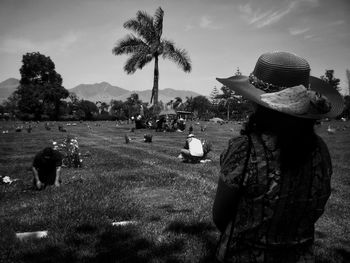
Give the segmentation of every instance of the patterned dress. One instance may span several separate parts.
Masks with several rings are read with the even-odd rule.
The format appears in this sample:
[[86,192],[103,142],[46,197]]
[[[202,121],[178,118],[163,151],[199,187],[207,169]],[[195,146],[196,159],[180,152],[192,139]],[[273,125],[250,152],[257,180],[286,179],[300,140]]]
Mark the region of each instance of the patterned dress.
[[327,147],[322,139],[318,137],[317,148],[312,154],[312,158],[306,161],[304,165],[282,174],[279,165],[280,150],[276,148],[275,138],[267,135],[260,136],[252,134],[250,152],[245,174],[243,172],[248,155],[249,141],[247,135],[231,139],[227,148],[220,156],[221,171],[220,176],[224,183],[233,189],[238,190],[243,183],[243,192],[238,203],[237,214],[234,223],[230,222],[222,236],[217,251],[217,259],[222,262],[225,256],[227,262],[314,262],[313,248],[314,234],[314,224],[324,211],[324,207],[330,195],[330,182],[332,171],[331,159]]

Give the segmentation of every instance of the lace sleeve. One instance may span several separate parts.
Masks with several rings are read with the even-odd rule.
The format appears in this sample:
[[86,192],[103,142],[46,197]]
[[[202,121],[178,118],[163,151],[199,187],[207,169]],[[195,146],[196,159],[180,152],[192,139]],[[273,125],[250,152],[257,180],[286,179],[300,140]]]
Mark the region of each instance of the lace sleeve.
[[248,149],[249,145],[247,136],[239,136],[241,137],[234,138],[229,141],[228,146],[222,153],[220,157],[220,166],[221,168],[220,173],[220,177],[224,183],[230,187],[238,188],[243,175],[243,172]]

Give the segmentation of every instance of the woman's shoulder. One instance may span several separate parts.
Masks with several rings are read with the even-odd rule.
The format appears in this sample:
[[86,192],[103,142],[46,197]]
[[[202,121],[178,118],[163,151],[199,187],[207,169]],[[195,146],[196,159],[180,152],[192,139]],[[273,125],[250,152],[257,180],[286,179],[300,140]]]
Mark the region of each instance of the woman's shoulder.
[[230,139],[228,142],[227,148],[225,149],[221,155],[221,159],[232,156],[230,155],[240,155],[240,153],[246,152],[247,149],[249,144],[249,140],[247,136],[242,136],[242,135]]
[[235,151],[239,151],[244,150],[248,147],[249,141],[248,136],[244,135],[241,135],[230,139],[228,142],[228,148],[230,148]]
[[249,145],[249,140],[247,136],[239,136],[229,140],[227,148],[223,151],[220,157],[220,162],[221,170],[220,175],[222,179],[225,183],[229,185],[233,185],[238,184],[239,179],[241,176],[244,168],[244,164],[246,159]]

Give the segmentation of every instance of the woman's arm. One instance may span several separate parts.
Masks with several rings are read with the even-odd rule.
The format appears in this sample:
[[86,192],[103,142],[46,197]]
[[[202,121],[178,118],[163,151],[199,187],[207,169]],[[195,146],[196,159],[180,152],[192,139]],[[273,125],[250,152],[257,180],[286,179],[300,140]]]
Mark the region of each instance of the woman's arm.
[[33,166],[32,167],[33,174],[35,185],[38,188],[36,189],[41,189],[42,185],[41,181],[40,181],[37,169]]
[[233,188],[226,185],[220,177],[219,178],[216,194],[214,201],[213,208],[213,220],[217,228],[222,232],[224,231],[226,227],[229,222],[233,217],[236,212],[235,210],[238,199],[238,189]]

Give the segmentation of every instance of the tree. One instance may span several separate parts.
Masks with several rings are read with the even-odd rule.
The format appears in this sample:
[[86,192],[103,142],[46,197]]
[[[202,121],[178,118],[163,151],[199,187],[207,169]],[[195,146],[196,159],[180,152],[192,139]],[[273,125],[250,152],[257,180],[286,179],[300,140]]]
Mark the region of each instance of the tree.
[[209,100],[204,96],[200,95],[193,98],[192,103],[192,111],[196,111],[199,118],[201,118],[207,115],[209,112],[211,104]]
[[193,98],[191,95],[190,97],[186,97],[186,100],[184,104],[184,110],[189,111],[193,111]]
[[[227,112],[227,120],[231,119],[230,118],[230,112],[231,112],[233,108],[237,108],[236,105],[242,103],[242,97],[234,94],[236,93],[229,88],[225,86],[222,86],[221,88],[222,94],[217,94],[215,98],[219,100],[219,104],[221,104],[227,109],[226,114]],[[235,73],[235,76],[239,76],[242,75],[238,67]]]
[[344,117],[348,119],[350,118],[350,95],[346,95],[345,97],[344,95],[344,109],[341,115],[339,116]]
[[219,101],[218,100],[217,96],[219,95],[219,91],[215,85],[211,93],[210,92],[210,96],[209,96],[211,101],[213,105],[217,105]]
[[99,110],[99,114],[106,114],[109,106],[106,102],[97,101],[96,103],[95,103]]
[[87,120],[92,120],[93,116],[93,115],[98,113],[98,107],[93,102],[86,100],[81,100],[78,105],[78,111],[84,113],[84,116],[80,116]]
[[3,102],[4,110],[4,111],[11,114],[11,116],[16,116],[18,112],[18,105],[19,97],[16,92],[14,92]]
[[191,62],[186,50],[176,48],[172,41],[162,38],[163,28],[163,20],[164,12],[160,6],[156,11],[153,17],[142,11],[138,11],[135,18],[129,20],[124,23],[124,28],[133,31],[138,37],[132,34],[127,35],[124,39],[121,39],[113,49],[112,51],[114,55],[119,55],[124,54],[131,55],[125,64],[124,69],[128,74],[133,74],[138,69],[142,69],[143,67],[154,59],[154,78],[151,99],[150,103],[158,104],[158,91],[159,73],[158,60],[160,55],[165,59],[169,59],[176,63],[186,72],[191,72]]
[[143,102],[139,99],[139,95],[136,93],[132,93],[127,99],[125,103],[128,109],[128,118],[130,118],[132,116],[140,113],[140,106],[142,103]]
[[112,114],[116,116],[117,120],[124,120],[128,118],[126,116],[128,111],[126,104],[123,101],[119,100],[111,100],[110,105],[111,106],[111,110]]
[[339,82],[340,84],[340,79],[334,77],[334,70],[326,70],[325,75],[320,77],[322,78],[321,79],[328,83],[337,90],[340,91]]
[[62,78],[55,70],[55,65],[50,58],[43,55],[38,52],[23,54],[22,62],[23,64],[20,70],[21,77],[20,84],[16,91],[19,98],[18,103],[19,110],[24,113],[34,114],[36,118],[40,118],[42,112],[52,116],[54,119],[58,119],[61,100],[68,97],[69,93],[62,85]]
[[216,98],[220,100],[219,104],[220,103],[223,104],[227,110],[227,120],[231,119],[230,118],[230,106],[232,106],[236,101],[236,97],[235,99],[234,93],[231,89],[225,86],[222,86],[221,88],[222,94],[218,94]]
[[182,98],[178,97],[175,97],[173,104],[173,109],[178,109],[182,104]]

